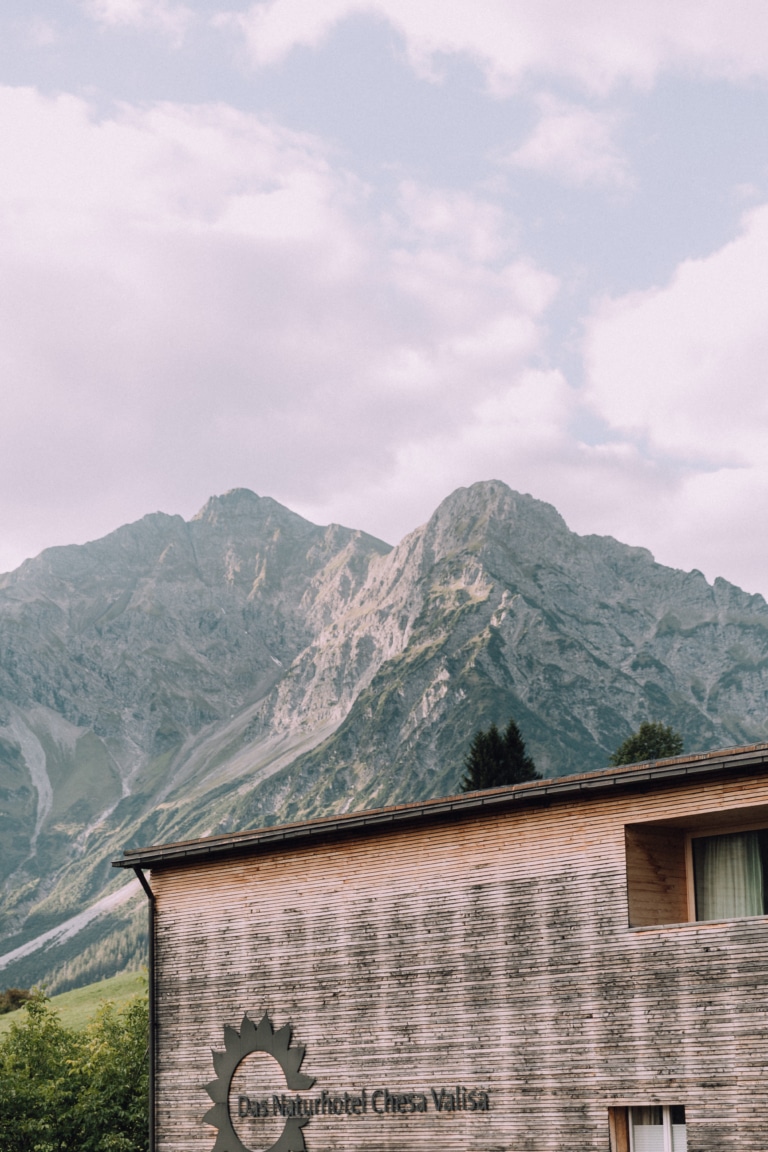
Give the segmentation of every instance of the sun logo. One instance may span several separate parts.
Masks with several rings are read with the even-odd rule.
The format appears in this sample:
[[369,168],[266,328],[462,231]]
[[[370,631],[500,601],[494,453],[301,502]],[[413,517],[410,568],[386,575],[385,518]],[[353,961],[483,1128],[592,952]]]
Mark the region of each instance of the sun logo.
[[[314,1078],[301,1074],[299,1070],[305,1053],[304,1046],[291,1047],[292,1030],[289,1023],[275,1032],[266,1012],[257,1026],[244,1014],[239,1032],[230,1026],[224,1026],[225,1051],[212,1050],[213,1063],[218,1078],[205,1087],[215,1105],[203,1117],[204,1121],[218,1128],[219,1132],[212,1152],[254,1152],[242,1142],[233,1123],[230,1101],[230,1093],[233,1079],[239,1067],[246,1058],[255,1053],[263,1053],[275,1060],[280,1067],[288,1089],[294,1091],[310,1089],[315,1082]],[[301,1129],[308,1123],[308,1116],[288,1115],[281,1134],[264,1152],[306,1152],[306,1146]]]

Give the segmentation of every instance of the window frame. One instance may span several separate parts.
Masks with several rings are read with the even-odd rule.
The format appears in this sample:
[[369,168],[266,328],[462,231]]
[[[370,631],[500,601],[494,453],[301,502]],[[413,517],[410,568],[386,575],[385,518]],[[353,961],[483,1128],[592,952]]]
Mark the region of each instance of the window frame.
[[689,921],[698,924],[707,924],[722,923],[737,919],[759,919],[768,916],[768,902],[764,901],[764,912],[749,916],[741,916],[715,920],[706,920],[697,918],[695,865],[693,855],[693,840],[752,832],[768,832],[768,825],[764,820],[758,823],[750,822],[723,830],[722,824],[688,831],[685,838],[685,860]]
[[[642,1103],[636,1103],[609,1108],[609,1139],[611,1152],[635,1152],[634,1129],[631,1114],[634,1108],[654,1107],[662,1109],[663,1141],[663,1152],[674,1152],[673,1145],[673,1138],[672,1109],[681,1106],[672,1104],[663,1104],[656,1102],[650,1104],[646,1102]],[[684,1126],[686,1130],[686,1146],[687,1144],[687,1117]]]
[[[671,1115],[672,1105],[655,1105],[662,1108],[663,1147],[663,1152],[674,1152],[673,1143],[673,1135]],[[628,1109],[628,1122],[629,1144],[628,1152],[637,1152],[634,1139],[634,1125],[630,1116],[633,1106]],[[686,1133],[686,1144],[687,1142],[687,1131]]]
[[[670,819],[637,821],[624,825],[628,926],[632,930],[691,925],[701,926],[728,923],[734,920],[756,920],[768,918],[768,899],[763,913],[747,917],[730,917],[719,920],[699,920],[696,916],[696,899],[693,839],[750,832],[768,832],[768,806],[760,805],[760,817],[750,813],[748,809],[723,810],[716,812],[696,813]],[[655,877],[662,889],[668,893],[670,889],[667,879],[661,880],[655,875],[658,871],[651,862],[645,871],[632,872],[637,860],[645,851],[652,858],[654,837],[671,844],[677,838],[682,854],[682,864],[684,871],[684,892],[680,894],[679,912],[685,914],[685,919],[653,920],[633,919],[633,892],[636,900],[650,877]],[[642,845],[643,833],[647,839],[646,846]],[[634,866],[629,862],[633,856],[635,860]]]

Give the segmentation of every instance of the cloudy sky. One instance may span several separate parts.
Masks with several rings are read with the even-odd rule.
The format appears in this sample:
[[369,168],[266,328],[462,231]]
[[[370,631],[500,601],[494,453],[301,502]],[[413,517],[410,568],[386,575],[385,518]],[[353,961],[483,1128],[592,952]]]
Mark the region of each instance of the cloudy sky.
[[659,560],[768,594],[765,521],[768,486],[768,3],[754,0],[297,0],[4,0],[0,14],[0,525],[0,571],[51,544],[83,542],[156,509],[190,516],[212,495],[240,485],[274,497],[318,522],[339,521],[396,542],[456,487],[494,476],[555,505],[576,531],[604,533],[651,548]]

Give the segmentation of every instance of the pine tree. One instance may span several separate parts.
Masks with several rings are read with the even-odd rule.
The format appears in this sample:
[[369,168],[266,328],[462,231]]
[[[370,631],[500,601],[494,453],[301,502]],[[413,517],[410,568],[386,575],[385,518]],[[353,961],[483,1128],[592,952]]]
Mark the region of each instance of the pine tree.
[[609,760],[610,766],[617,766],[636,763],[648,760],[672,757],[682,754],[684,747],[682,736],[670,727],[658,722],[643,722],[637,731],[630,736],[618,747]]
[[468,792],[520,783],[540,778],[532,758],[526,754],[525,744],[517,724],[511,719],[502,734],[494,723],[487,731],[478,731],[474,736],[464,763],[465,772],[461,784],[462,791]]

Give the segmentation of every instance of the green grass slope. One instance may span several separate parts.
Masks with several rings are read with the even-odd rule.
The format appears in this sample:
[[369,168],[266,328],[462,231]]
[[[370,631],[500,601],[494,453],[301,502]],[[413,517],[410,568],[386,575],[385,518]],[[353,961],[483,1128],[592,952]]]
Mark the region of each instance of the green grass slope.
[[[51,1004],[59,1014],[62,1022],[68,1028],[83,1028],[93,1017],[104,1002],[110,1001],[120,1008],[135,995],[146,993],[146,976],[144,972],[123,972],[107,979],[79,988],[68,991],[51,998]],[[24,1012],[23,1008],[16,1011],[0,1016],[0,1035],[6,1032],[13,1020],[19,1020]]]

